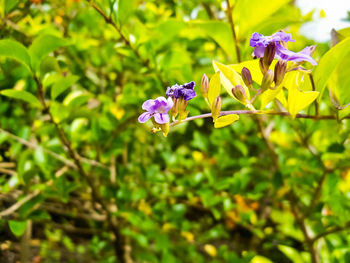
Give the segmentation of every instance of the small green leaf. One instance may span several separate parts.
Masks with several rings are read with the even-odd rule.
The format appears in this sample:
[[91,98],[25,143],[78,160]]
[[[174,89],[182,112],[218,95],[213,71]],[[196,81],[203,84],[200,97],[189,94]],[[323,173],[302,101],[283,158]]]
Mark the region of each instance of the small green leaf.
[[214,125],[215,128],[221,128],[230,125],[239,119],[239,115],[235,114],[228,114],[230,115],[225,115],[217,118]]
[[29,103],[33,105],[33,106],[40,107],[41,105],[39,101],[35,96],[28,92],[23,90],[18,90],[8,89],[4,89],[6,90],[1,90],[0,93],[1,95],[17,99],[22,100]]
[[2,39],[4,40],[0,40],[0,56],[3,56],[14,59],[24,64],[31,73],[31,59],[29,54],[27,48],[20,43],[16,41],[9,39]]
[[15,236],[20,237],[24,233],[26,229],[27,223],[26,221],[21,221],[9,220],[9,226],[11,231]]
[[208,99],[210,104],[212,104],[215,100],[220,94],[221,85],[220,80],[220,72],[216,72],[211,78],[209,84]]
[[329,50],[321,59],[316,69],[314,74],[314,78],[316,86],[316,90],[321,92],[321,96],[322,95],[326,86],[328,81],[340,62],[350,53],[350,37],[348,37]]
[[68,45],[68,41],[66,40],[53,35],[46,35],[46,34],[38,37],[34,40],[32,44],[29,48],[29,51],[31,55],[33,68],[36,69],[42,59],[55,50],[60,47]]
[[220,77],[221,83],[231,97],[238,101],[233,95],[232,92],[232,88],[236,86],[237,85],[241,85],[244,89],[247,96],[247,99],[250,100],[250,95],[249,90],[244,83],[240,75],[234,70],[228,66],[225,65],[215,61],[213,61],[214,70],[217,72],[217,71],[221,71]]
[[60,78],[57,82],[54,83],[51,89],[51,98],[54,99],[56,98],[62,93],[73,85],[79,78],[78,76],[71,75],[64,77]]

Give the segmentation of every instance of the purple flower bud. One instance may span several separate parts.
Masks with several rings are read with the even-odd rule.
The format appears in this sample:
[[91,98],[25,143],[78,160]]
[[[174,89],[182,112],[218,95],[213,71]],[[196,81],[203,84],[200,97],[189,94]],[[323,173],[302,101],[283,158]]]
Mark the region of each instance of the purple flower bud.
[[203,74],[201,82],[201,91],[204,98],[207,98],[208,96],[209,84],[209,80],[207,76],[205,75],[207,74]]
[[222,100],[220,96],[218,96],[214,101],[212,105],[212,111],[211,109],[212,115],[212,117],[214,121],[215,123],[215,121],[218,117],[221,110],[222,104]]
[[173,106],[173,100],[170,98],[167,99],[163,97],[158,97],[157,99],[153,100],[151,99],[144,102],[141,108],[147,111],[143,113],[139,116],[138,120],[140,123],[144,123],[152,117],[154,117],[154,121],[159,124],[164,124],[169,122],[169,117],[167,113]]
[[278,61],[275,66],[274,73],[274,81],[276,86],[279,86],[282,82],[284,78],[286,71],[287,64],[286,61],[282,60],[278,60]]
[[268,69],[272,62],[275,56],[276,50],[276,46],[274,42],[270,42],[265,49],[264,53],[263,62],[266,68]]
[[275,54],[274,58],[281,59],[288,61],[298,62],[302,62],[306,61],[311,63],[312,65],[316,65],[317,63],[311,56],[315,48],[314,46],[310,47],[307,47],[301,51],[296,53],[287,49],[286,42],[294,42],[290,35],[281,31],[276,33],[271,36],[264,36],[256,32],[252,34],[250,41],[250,46],[255,47],[254,52],[254,56],[258,58],[264,57],[265,50],[270,43],[274,43],[276,47]]
[[245,104],[246,102],[247,104],[247,97],[244,89],[241,85],[237,85],[233,88],[232,89],[232,93],[236,99]]
[[187,101],[191,100],[192,98],[196,97],[196,94],[194,90],[195,83],[192,80],[192,82],[181,85],[176,84],[171,87],[168,87],[166,93],[167,96],[170,97],[177,99],[181,97],[182,97]]
[[251,74],[248,68],[244,67],[243,68],[241,72],[242,78],[246,86],[250,88],[252,87],[252,84],[253,82]]

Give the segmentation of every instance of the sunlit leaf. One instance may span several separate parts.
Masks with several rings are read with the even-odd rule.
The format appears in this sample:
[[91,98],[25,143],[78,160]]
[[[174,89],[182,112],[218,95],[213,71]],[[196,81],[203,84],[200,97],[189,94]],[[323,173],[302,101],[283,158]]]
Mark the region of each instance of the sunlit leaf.
[[195,26],[200,30],[203,31],[217,43],[223,49],[225,53],[233,59],[235,59],[235,52],[234,43],[230,26],[228,23],[220,21],[194,21],[190,23]]
[[265,257],[258,255],[254,257],[250,262],[251,263],[273,263],[272,261]]
[[235,114],[228,114],[230,115],[225,115],[217,118],[214,125],[215,128],[221,128],[229,125],[233,123],[239,119],[239,115]]
[[28,92],[23,90],[5,89],[6,90],[1,90],[0,93],[1,95],[17,99],[22,100],[29,103],[33,105],[33,106],[40,107],[41,105],[39,101],[35,96]]
[[210,104],[212,104],[217,97],[218,96],[220,95],[221,86],[220,79],[220,72],[216,72],[211,78],[209,84],[208,99]]
[[321,59],[316,69],[314,74],[314,78],[316,86],[316,90],[321,92],[321,96],[323,93],[328,81],[338,65],[350,52],[350,36],[329,50]]
[[282,88],[282,86],[280,86],[274,90],[270,89],[269,89],[262,93],[259,97],[261,101],[260,109],[264,109],[266,105],[275,99],[277,95],[283,91]]
[[250,34],[254,32],[254,28],[265,20],[274,13],[284,6],[290,2],[289,0],[240,0],[235,4],[234,9],[233,16],[236,22],[238,30],[238,35],[242,37],[246,37],[246,34]]
[[215,61],[213,61],[214,70],[217,72],[220,71],[220,77],[221,83],[226,90],[228,94],[236,100],[239,101],[233,96],[232,92],[232,88],[236,86],[237,85],[241,85],[244,89],[247,95],[247,99],[249,100],[250,98],[250,94],[248,89],[244,83],[241,77],[236,71],[225,65]]
[[317,91],[300,91],[297,86],[293,86],[289,88],[288,93],[288,111],[293,118],[294,118],[297,113],[302,110],[309,106],[317,97],[320,93]]
[[4,40],[0,40],[0,56],[8,57],[16,60],[22,63],[26,66],[29,71],[31,71],[31,59],[29,54],[27,48],[20,43],[16,41],[9,39],[2,39]]

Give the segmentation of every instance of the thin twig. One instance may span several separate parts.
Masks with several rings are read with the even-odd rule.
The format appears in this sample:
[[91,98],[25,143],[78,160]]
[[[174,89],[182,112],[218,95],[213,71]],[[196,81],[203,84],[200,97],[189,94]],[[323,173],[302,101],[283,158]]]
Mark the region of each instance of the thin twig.
[[[0,127],[0,132],[1,132],[5,134],[12,139],[31,149],[41,149],[46,153],[61,162],[70,167],[74,169],[77,169],[76,165],[73,162],[66,158],[60,155],[41,146],[33,142],[28,141],[11,133],[8,131],[1,128]],[[84,157],[79,156],[78,158],[83,162],[92,166],[96,166],[104,169],[108,171],[109,167],[105,165],[94,160],[88,159]]]
[[37,85],[38,95],[39,100],[42,106],[44,112],[48,113],[50,118],[50,122],[54,125],[57,132],[60,140],[62,144],[66,147],[67,154],[73,161],[76,167],[78,172],[82,178],[86,181],[88,185],[91,190],[92,197],[95,204],[99,204],[102,208],[106,215],[107,222],[110,230],[112,231],[115,236],[115,244],[114,248],[115,250],[116,256],[120,261],[121,263],[125,263],[125,241],[124,237],[121,232],[118,221],[110,210],[108,205],[100,194],[95,183],[95,179],[85,172],[78,154],[72,146],[70,142],[65,135],[63,130],[55,120],[48,106],[45,101],[44,94],[43,86],[39,79],[34,75],[33,77]]
[[[233,110],[231,111],[221,111],[219,115],[219,116],[223,116],[231,114],[244,115],[262,115],[260,114],[269,115],[289,116],[291,115],[287,112],[282,111],[282,112],[267,111],[241,110]],[[300,118],[318,120],[337,120],[337,117],[332,115],[319,115],[319,116],[304,114],[298,114],[294,117],[296,118]],[[212,116],[210,112],[205,114],[198,115],[190,117],[189,117],[181,121],[175,121],[171,123],[170,122],[170,126],[175,126],[184,122],[193,121],[191,120],[199,119],[208,118]],[[348,119],[349,119],[350,115],[343,118]]]
[[111,16],[107,16],[93,1],[89,0],[86,1],[92,6],[92,8],[95,10],[104,18],[105,22],[113,27],[119,34],[122,40],[133,52],[139,60],[143,66],[144,66],[155,73],[158,79],[159,79],[163,86],[168,86],[168,82],[164,80],[160,72],[156,67],[152,67],[149,59],[144,59],[138,50],[131,42],[123,32],[121,28],[118,24],[114,22]]
[[231,28],[233,39],[235,46],[236,54],[238,63],[242,62],[241,61],[241,57],[240,53],[238,40],[237,35],[235,31],[235,27],[233,19],[233,8],[230,4],[229,0],[226,0],[227,6],[227,10],[226,8],[227,14]]
[[312,240],[312,242],[316,242],[317,240],[326,236],[330,234],[331,234],[343,231],[348,229],[349,227],[350,229],[350,222],[348,222],[343,226],[339,226],[331,228],[327,230],[322,233],[315,236]]

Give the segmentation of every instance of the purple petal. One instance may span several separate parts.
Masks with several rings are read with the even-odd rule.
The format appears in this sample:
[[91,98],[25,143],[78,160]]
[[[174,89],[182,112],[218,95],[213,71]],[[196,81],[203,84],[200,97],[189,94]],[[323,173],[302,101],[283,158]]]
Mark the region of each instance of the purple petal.
[[276,47],[276,55],[277,59],[278,57],[284,60],[298,62],[302,62],[306,61],[311,63],[313,65],[317,65],[317,63],[311,56],[307,54],[308,50],[305,50],[305,49],[300,52],[296,53],[287,49],[284,48],[278,44]]
[[192,81],[191,82],[183,84],[183,87],[187,89],[194,89],[195,83],[196,82]]
[[148,112],[146,112],[142,113],[139,117],[138,120],[140,123],[144,123],[149,120],[152,116],[152,114]]
[[257,59],[258,58],[264,57],[265,47],[256,47],[254,50],[254,55]]
[[169,96],[167,100],[167,104],[164,108],[164,111],[167,112],[173,107],[174,103],[172,98],[170,97]]
[[154,101],[155,100],[150,99],[146,101],[145,101],[142,106],[142,109],[150,112],[154,112],[153,108],[155,104]]
[[272,37],[273,41],[277,42],[281,41],[288,42],[292,42],[296,41],[292,39],[292,35],[290,34],[285,33],[285,32],[280,31],[272,35]]
[[155,115],[154,113],[154,118],[157,123],[160,124],[164,124],[169,122],[169,117],[167,113],[156,113]]
[[256,32],[252,34],[250,41],[250,46],[253,47],[261,46],[266,46],[267,44],[265,45],[264,40],[265,40],[263,35],[260,34]]
[[186,91],[185,89],[184,96],[184,100],[186,101],[190,100],[195,97],[196,97],[196,93],[195,91],[191,89],[187,89]]

